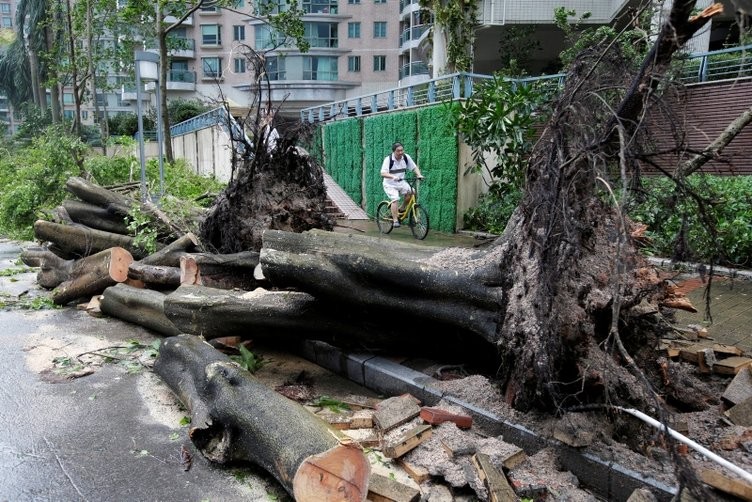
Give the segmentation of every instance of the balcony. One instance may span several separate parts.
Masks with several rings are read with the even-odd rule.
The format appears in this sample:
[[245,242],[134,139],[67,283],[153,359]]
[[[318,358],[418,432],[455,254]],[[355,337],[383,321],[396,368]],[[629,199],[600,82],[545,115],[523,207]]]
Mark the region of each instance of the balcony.
[[167,76],[167,91],[196,91],[196,72],[185,70],[169,70]]
[[[168,46],[172,47],[168,52],[168,56],[178,58],[195,59],[195,40],[187,38],[168,38]],[[145,49],[150,52],[158,53],[158,49],[156,41],[150,41],[145,44],[146,45]]]
[[417,47],[423,37],[431,26],[432,25],[427,24],[417,25],[404,30],[400,36],[400,49],[406,50]]
[[419,0],[400,0],[399,8],[401,14],[405,14],[419,9]]
[[419,75],[427,75],[430,73],[428,67],[426,63],[422,61],[416,61],[411,63],[403,65],[400,69],[399,74],[399,78],[403,79],[410,76]]
[[[125,102],[126,101],[136,101],[137,97],[136,86],[135,82],[131,82],[122,85],[121,90],[121,100]],[[150,97],[149,93],[144,89],[141,94],[141,101],[149,101]]]
[[[181,24],[181,26],[193,26],[193,15],[189,15]],[[165,23],[170,24],[174,24],[179,19],[174,16],[166,16],[164,20]]]

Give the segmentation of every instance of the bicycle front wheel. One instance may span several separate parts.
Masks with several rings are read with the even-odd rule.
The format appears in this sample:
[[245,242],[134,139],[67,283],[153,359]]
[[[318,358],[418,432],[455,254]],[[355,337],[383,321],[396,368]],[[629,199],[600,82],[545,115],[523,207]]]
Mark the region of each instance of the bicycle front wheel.
[[421,240],[425,239],[429,231],[429,215],[420,205],[416,205],[411,212],[409,220],[409,225],[415,238]]
[[387,234],[391,232],[393,227],[393,221],[390,207],[390,203],[387,201],[383,201],[377,206],[376,217],[376,222],[380,232],[384,234]]

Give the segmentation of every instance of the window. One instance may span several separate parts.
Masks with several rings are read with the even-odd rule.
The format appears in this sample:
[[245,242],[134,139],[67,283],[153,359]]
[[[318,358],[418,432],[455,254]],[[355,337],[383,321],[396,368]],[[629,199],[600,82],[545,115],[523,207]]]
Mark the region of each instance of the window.
[[88,111],[86,110],[82,110],[81,113],[82,120],[88,120]]
[[244,0],[235,0],[234,4],[232,5],[236,8],[242,8],[246,5],[245,4]]
[[387,23],[382,21],[374,22],[374,38],[386,38],[387,34]]
[[281,45],[281,43],[285,40],[285,36],[276,30],[270,29],[270,27],[266,25],[260,25],[255,27],[255,47],[258,49],[266,49],[275,48]]
[[304,56],[303,80],[334,81],[338,80],[337,61],[337,57],[327,56]]
[[6,3],[0,3],[0,13],[3,14],[10,14],[10,4]]
[[348,0],[348,4],[355,5],[355,4],[359,4],[361,3],[360,0]]
[[337,14],[337,0],[303,0],[302,3],[303,12],[307,14],[324,13]]
[[234,61],[234,72],[237,73],[245,73],[246,69],[246,60],[243,58],[235,58]]
[[361,64],[361,57],[359,56],[348,56],[348,71],[351,72],[360,72]]
[[222,78],[222,73],[221,58],[215,57],[206,57],[202,59],[202,74],[203,78]]
[[360,38],[360,27],[361,23],[359,22],[348,22],[348,38]]
[[221,45],[221,33],[219,25],[213,24],[215,25],[201,25],[202,41],[202,45]]
[[285,63],[285,59],[275,56],[271,56],[266,58],[265,65],[266,71],[268,75],[270,80],[286,80]]
[[74,116],[74,111],[72,110],[64,110],[64,118],[67,120],[73,120]]
[[261,15],[269,15],[278,14],[282,12],[286,12],[288,10],[288,6],[286,0],[257,0],[257,13]]
[[10,28],[13,26],[12,22],[12,18],[9,16],[3,16],[2,19],[2,27],[5,28]]
[[243,25],[234,25],[233,28],[233,40],[236,41],[241,41],[245,40],[245,26]]
[[218,7],[214,6],[210,7],[201,7],[202,14],[203,13],[217,13],[219,12]]
[[373,56],[373,71],[385,71],[386,69],[386,56],[384,55],[379,55],[377,56]]
[[311,47],[317,47],[334,48],[338,47],[337,27],[337,23],[306,22],[304,25],[304,37],[309,43]]
[[387,2],[387,0],[374,0],[374,3],[379,4],[386,4]]
[[63,95],[63,104],[65,105],[69,105],[74,104],[74,99],[73,94],[68,92],[64,92]]

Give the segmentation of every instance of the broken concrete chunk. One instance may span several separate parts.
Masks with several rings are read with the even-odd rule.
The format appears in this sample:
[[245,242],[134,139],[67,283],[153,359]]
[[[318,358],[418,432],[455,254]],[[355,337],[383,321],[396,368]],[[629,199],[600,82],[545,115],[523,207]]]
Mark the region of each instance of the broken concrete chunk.
[[726,400],[733,404],[737,404],[751,397],[752,397],[752,370],[748,366],[738,373],[727,387],[722,396]]
[[353,412],[351,418],[350,416],[349,428],[354,429],[367,429],[373,427],[373,419],[374,411],[369,409],[362,409]]
[[454,498],[449,488],[443,485],[437,485],[432,485],[428,492],[427,502],[454,502]]
[[317,416],[329,424],[329,425],[338,430],[343,430],[351,428],[350,425],[350,421],[352,416],[351,412],[346,412],[338,413],[326,408],[324,408],[316,413]]
[[429,424],[434,425],[439,425],[444,422],[449,421],[454,422],[460,429],[469,429],[472,425],[472,417],[468,415],[455,413],[436,407],[422,407],[420,410],[420,417]]
[[414,397],[407,394],[387,399],[378,404],[373,417],[375,425],[385,432],[393,428],[403,424],[418,416],[420,412],[420,408]]
[[647,489],[643,488],[635,489],[627,500],[627,502],[657,502],[656,497]]
[[401,483],[393,479],[376,473],[372,473],[369,482],[369,489],[367,499],[376,502],[414,502],[420,499],[420,491],[413,487]]
[[595,435],[592,431],[580,429],[575,423],[573,423],[565,418],[559,421],[554,425],[553,437],[563,443],[576,448],[581,448],[591,445],[595,439]]
[[734,406],[725,412],[725,415],[736,425],[747,427],[752,426],[752,396]]
[[389,458],[396,458],[401,456],[413,449],[430,437],[432,433],[432,429],[430,425],[421,425],[407,431],[394,442],[388,445],[383,448],[383,454]]
[[348,405],[352,410],[367,409],[375,409],[381,401],[377,399],[370,397],[358,395],[347,395],[342,401],[343,403]]
[[488,455],[491,459],[494,465],[498,468],[513,469],[527,459],[525,452],[518,446],[506,442],[500,437],[497,438],[491,437],[480,440],[477,447],[478,452]]

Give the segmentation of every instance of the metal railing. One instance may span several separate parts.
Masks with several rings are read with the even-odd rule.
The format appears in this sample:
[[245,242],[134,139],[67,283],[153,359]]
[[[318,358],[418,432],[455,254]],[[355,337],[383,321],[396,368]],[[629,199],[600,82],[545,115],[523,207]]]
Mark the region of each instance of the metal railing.
[[196,74],[194,71],[184,70],[169,70],[167,77],[168,82],[176,82],[193,83],[197,83]]
[[224,107],[219,107],[170,127],[170,132],[172,137],[183,135],[202,129],[218,125],[222,126],[235,141],[234,142],[239,153],[244,153],[246,144],[253,144],[242,127],[235,119]]
[[424,25],[419,25],[408,28],[403,31],[400,36],[400,46],[404,45],[408,41],[420,39],[422,35],[426,32],[431,25],[423,24]]
[[[491,76],[471,73],[456,73],[413,85],[352,98],[323,105],[306,108],[301,111],[301,120],[311,123],[320,122],[341,118],[355,117],[379,112],[390,111],[415,106],[432,104],[450,100],[466,99],[472,96],[477,82],[493,79]],[[506,79],[514,85],[530,85],[534,82],[543,82],[546,87],[556,90],[563,83],[564,74],[520,79]]]
[[691,83],[706,82],[752,76],[752,45],[701,53],[693,53],[679,60],[677,64],[677,78],[684,83]]
[[[472,96],[475,81],[493,78],[488,75],[465,73],[456,73],[421,83],[311,107],[301,110],[301,119],[311,123],[363,115],[413,106],[431,104],[446,100],[464,99]],[[752,77],[752,44],[747,46],[702,53],[693,53],[679,60],[674,71],[674,77],[685,83],[706,82],[744,77]],[[513,79],[504,79],[516,85],[529,85],[536,83],[543,86],[546,91],[554,93],[563,86],[565,74],[559,74]],[[400,78],[406,77],[406,65],[400,69]]]

